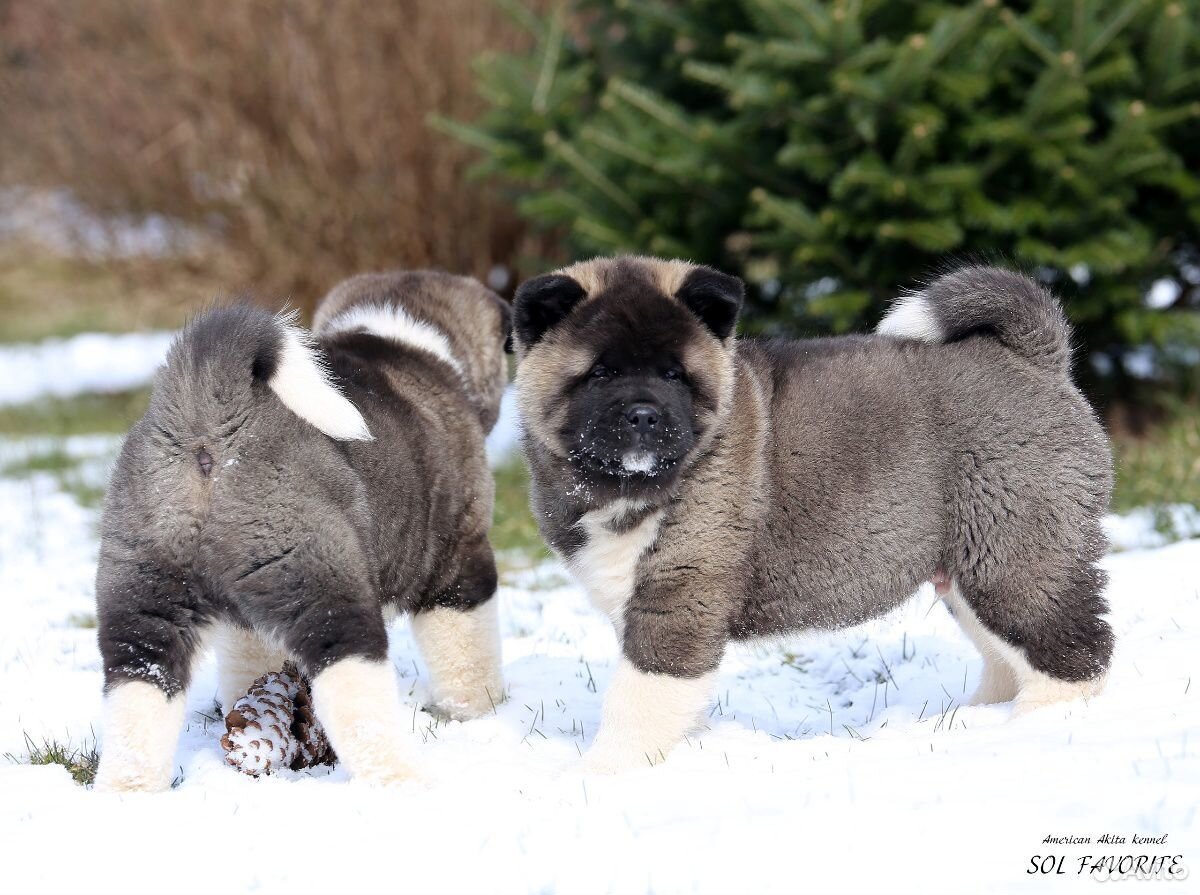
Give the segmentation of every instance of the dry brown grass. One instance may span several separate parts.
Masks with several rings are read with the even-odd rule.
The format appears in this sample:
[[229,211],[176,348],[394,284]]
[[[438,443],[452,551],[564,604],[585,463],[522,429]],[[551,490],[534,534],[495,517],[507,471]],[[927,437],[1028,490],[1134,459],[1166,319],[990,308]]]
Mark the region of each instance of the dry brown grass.
[[483,276],[493,264],[510,261],[523,235],[515,217],[494,189],[465,179],[471,151],[425,125],[430,112],[465,119],[478,108],[469,63],[481,50],[518,47],[524,36],[487,0],[256,0],[250,3],[221,0],[0,0],[0,176],[11,182],[67,186],[86,203],[108,212],[163,212],[215,231],[243,262],[244,286],[309,305],[328,286],[350,272],[379,267],[432,265]]

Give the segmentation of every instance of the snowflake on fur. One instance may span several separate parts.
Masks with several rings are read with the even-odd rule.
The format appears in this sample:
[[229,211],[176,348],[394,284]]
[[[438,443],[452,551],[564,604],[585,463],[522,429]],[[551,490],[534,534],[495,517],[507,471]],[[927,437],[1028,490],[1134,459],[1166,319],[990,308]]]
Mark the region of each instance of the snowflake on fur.
[[309,683],[293,664],[289,663],[281,671],[264,674],[252,684],[247,694],[239,699],[225,718],[226,732],[221,740],[227,764],[255,778],[285,768],[294,770],[335,763],[336,758],[323,729],[313,711]]

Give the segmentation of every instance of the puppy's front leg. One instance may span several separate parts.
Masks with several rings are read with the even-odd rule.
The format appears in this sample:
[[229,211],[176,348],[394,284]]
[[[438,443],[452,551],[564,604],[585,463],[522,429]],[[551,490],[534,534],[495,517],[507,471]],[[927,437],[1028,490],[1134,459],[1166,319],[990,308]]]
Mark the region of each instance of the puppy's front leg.
[[[698,721],[710,698],[726,642],[728,603],[709,592],[699,590],[715,578],[682,577],[672,571],[659,577],[653,568],[646,569],[623,611],[622,658],[606,694],[600,729],[584,760],[586,770],[611,772],[660,763]],[[667,570],[674,569],[669,556]]]
[[601,727],[583,762],[584,771],[599,773],[611,773],[658,764],[697,722],[710,700],[715,677],[715,672],[689,678],[640,670],[635,663],[623,656],[605,695]]

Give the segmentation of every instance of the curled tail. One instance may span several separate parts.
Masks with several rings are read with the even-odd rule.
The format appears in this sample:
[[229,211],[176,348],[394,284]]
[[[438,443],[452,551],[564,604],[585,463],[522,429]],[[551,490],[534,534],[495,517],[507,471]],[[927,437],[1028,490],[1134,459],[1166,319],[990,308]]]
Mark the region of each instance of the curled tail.
[[978,265],[964,267],[936,279],[921,291],[900,298],[876,328],[879,334],[937,343],[952,342],[974,334],[990,334],[1013,352],[1040,366],[1069,376],[1071,354],[1069,325],[1058,301],[1043,287],[1027,276],[1003,269]]
[[276,315],[246,304],[206,311],[187,324],[173,344],[167,358],[166,376],[161,376],[155,396],[180,410],[213,400],[228,406],[252,397],[256,387],[265,385],[288,409],[330,437],[339,440],[370,440],[372,436],[362,415],[338,387],[309,333],[295,323],[296,314]]

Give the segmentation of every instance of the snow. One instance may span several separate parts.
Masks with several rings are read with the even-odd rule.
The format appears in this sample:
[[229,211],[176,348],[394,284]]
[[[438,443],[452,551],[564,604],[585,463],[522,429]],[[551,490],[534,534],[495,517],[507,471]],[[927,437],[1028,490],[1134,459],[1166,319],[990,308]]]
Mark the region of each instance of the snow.
[[[1141,508],[1120,516],[1111,514],[1105,520],[1104,528],[1112,549],[1119,550],[1159,547],[1179,538],[1200,537],[1200,509],[1189,504],[1175,504],[1157,508]],[[1160,527],[1165,529],[1172,534],[1165,533]],[[1156,524],[1161,520],[1163,526]]]
[[0,405],[25,403],[41,397],[69,397],[90,392],[115,392],[147,385],[163,362],[174,334],[170,332],[115,334],[84,333],[65,339],[52,339],[34,344],[20,344],[0,347]]
[[[182,782],[168,794],[107,796],[76,787],[62,768],[0,763],[0,892],[548,892],[680,892],[909,891],[925,893],[994,890],[1092,891],[1093,881],[1073,874],[1082,854],[1169,853],[1200,862],[1200,685],[1195,646],[1200,620],[1200,540],[1152,549],[1132,549],[1106,558],[1118,648],[1106,693],[1094,700],[1011,719],[1009,707],[963,707],[980,671],[980,661],[928,586],[889,616],[854,629],[731,650],[721,669],[718,697],[705,727],[662,765],[611,777],[584,776],[575,763],[595,733],[605,684],[616,665],[612,630],[555,563],[505,573],[500,594],[509,698],[494,714],[468,723],[440,723],[419,709],[426,674],[403,621],[393,626],[392,658],[413,708],[403,735],[414,738],[428,768],[428,779],[387,792],[355,786],[339,767],[253,780],[223,765],[218,724],[209,721],[216,684],[211,657],[199,667],[176,760]],[[101,672],[94,630],[77,626],[92,610],[97,520],[44,473],[17,480],[0,478],[0,570],[6,618],[0,629],[0,753],[25,754],[25,735],[86,743],[99,734]],[[1045,835],[1098,836],[1103,833],[1169,835],[1166,848],[1042,845]],[[62,444],[101,482],[117,440],[84,438]],[[1027,876],[1031,857],[1069,854],[1065,876]],[[7,444],[0,452],[3,462],[37,446]]]

